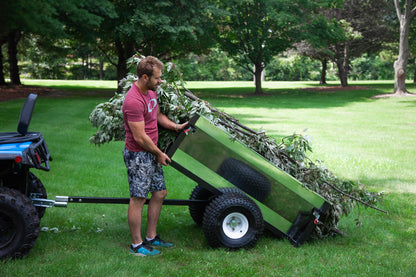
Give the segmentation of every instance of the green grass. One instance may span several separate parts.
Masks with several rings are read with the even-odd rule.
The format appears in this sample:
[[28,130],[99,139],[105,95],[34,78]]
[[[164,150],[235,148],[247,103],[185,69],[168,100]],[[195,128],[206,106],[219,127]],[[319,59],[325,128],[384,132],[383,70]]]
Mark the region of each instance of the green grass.
[[[69,204],[68,208],[49,208],[41,222],[41,227],[57,228],[59,232],[41,232],[35,246],[25,259],[0,263],[0,276],[131,276],[244,276],[416,276],[416,240],[416,177],[414,167],[416,163],[416,97],[375,99],[370,96],[392,92],[393,82],[381,82],[356,82],[351,84],[369,87],[364,90],[329,92],[311,92],[300,88],[317,86],[313,83],[274,82],[264,84],[267,96],[251,96],[253,89],[250,82],[189,82],[188,87],[200,97],[240,119],[242,123],[254,128],[262,128],[277,139],[295,132],[309,134],[313,140],[311,158],[322,160],[326,166],[340,177],[360,181],[373,191],[387,191],[384,200],[378,207],[388,211],[388,215],[361,206],[340,221],[340,228],[348,235],[309,242],[296,249],[286,240],[279,240],[267,232],[254,249],[231,252],[220,249],[211,249],[207,244],[201,228],[194,224],[185,206],[164,206],[160,220],[159,231],[163,237],[176,243],[175,248],[164,251],[160,257],[140,258],[129,255],[127,249],[130,239],[127,221],[127,205],[81,204]],[[52,98],[40,97],[37,102],[30,129],[42,132],[54,159],[49,172],[33,171],[47,187],[49,199],[59,195],[128,197],[126,174],[121,153],[124,143],[116,142],[98,147],[89,144],[88,139],[94,132],[87,118],[95,105],[107,99],[87,95],[70,98]],[[169,194],[168,198],[187,199],[196,183],[168,166],[165,171]],[[0,131],[14,131],[23,99],[0,103]],[[112,85],[96,84],[101,89],[111,89]],[[83,84],[64,84],[83,90]],[[359,213],[362,225],[359,229],[355,224]],[[414,84],[408,84],[408,90],[416,91]],[[94,86],[94,81],[87,86]]]

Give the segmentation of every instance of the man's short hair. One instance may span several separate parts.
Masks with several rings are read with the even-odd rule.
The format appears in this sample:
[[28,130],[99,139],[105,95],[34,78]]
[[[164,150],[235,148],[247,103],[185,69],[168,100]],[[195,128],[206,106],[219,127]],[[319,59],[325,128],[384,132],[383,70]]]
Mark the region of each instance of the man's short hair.
[[164,67],[163,63],[158,59],[155,57],[151,56],[147,56],[140,61],[137,67],[137,74],[138,78],[141,78],[145,73],[149,78],[153,75],[153,71],[155,67],[159,68],[162,71]]

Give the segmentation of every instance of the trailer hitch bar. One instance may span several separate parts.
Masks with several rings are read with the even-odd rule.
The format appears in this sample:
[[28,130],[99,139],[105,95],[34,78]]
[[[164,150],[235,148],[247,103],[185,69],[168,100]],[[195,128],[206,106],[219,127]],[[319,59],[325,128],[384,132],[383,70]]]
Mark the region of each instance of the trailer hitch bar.
[[[120,198],[98,197],[89,197],[67,196],[56,196],[55,200],[38,198],[34,195],[31,199],[34,206],[47,207],[67,207],[67,203],[84,203],[107,204],[129,204],[130,198]],[[206,205],[210,202],[207,200],[194,200],[172,199],[165,199],[162,205],[169,205],[186,206],[198,204],[202,205]],[[146,199],[145,204],[148,204],[150,199]]]

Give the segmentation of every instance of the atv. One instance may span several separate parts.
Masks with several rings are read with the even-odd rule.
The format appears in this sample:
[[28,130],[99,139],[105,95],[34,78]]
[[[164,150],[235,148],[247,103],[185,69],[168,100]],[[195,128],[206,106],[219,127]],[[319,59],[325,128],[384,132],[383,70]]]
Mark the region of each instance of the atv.
[[6,257],[17,258],[25,256],[34,245],[39,233],[40,221],[45,212],[45,207],[40,203],[35,207],[36,199],[47,199],[46,189],[42,183],[30,170],[32,168],[49,171],[49,163],[52,159],[42,134],[38,132],[28,132],[29,123],[31,119],[37,96],[31,93],[27,98],[21,111],[17,127],[17,132],[10,132],[0,133],[0,258]]

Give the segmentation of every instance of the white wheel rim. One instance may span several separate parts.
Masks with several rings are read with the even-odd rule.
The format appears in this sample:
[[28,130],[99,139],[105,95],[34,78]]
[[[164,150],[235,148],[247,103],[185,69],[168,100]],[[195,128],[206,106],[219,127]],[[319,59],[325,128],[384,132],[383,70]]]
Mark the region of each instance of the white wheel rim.
[[248,231],[249,228],[249,224],[247,218],[242,214],[237,212],[233,212],[226,216],[223,221],[222,227],[224,234],[228,237],[232,239],[239,239],[243,237]]

